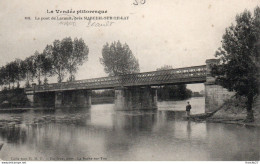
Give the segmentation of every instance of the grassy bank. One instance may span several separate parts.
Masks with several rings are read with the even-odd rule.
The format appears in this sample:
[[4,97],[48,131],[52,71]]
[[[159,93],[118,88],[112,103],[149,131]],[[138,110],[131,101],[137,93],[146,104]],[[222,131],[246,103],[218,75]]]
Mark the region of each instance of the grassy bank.
[[253,105],[254,115],[255,121],[251,123],[245,123],[244,121],[247,115],[246,107],[244,98],[232,98],[226,101],[222,108],[211,117],[206,119],[209,122],[227,123],[234,124],[246,125],[259,126],[260,128],[260,96],[258,96],[255,100],[254,104]]

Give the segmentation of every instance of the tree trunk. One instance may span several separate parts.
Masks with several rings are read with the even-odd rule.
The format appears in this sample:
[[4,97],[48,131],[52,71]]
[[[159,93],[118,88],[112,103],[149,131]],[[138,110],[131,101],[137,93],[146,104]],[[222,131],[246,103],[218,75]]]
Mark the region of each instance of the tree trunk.
[[41,85],[41,75],[39,71],[38,78],[38,84]]
[[61,83],[62,82],[60,73],[58,76],[58,83]]
[[61,83],[62,81],[61,76],[61,72],[62,71],[58,70],[58,83]]
[[254,121],[253,108],[252,110],[253,100],[253,94],[249,93],[249,95],[247,97],[247,116],[245,121],[248,122],[253,122]]
[[44,76],[44,85],[47,85],[48,83],[48,79],[46,73]]

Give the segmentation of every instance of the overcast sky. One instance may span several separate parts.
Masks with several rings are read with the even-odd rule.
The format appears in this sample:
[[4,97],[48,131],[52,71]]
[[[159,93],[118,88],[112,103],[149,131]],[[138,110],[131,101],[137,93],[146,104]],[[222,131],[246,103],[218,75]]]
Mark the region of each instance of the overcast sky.
[[[17,58],[23,59],[33,54],[36,50],[40,52],[44,49],[47,44],[51,44],[56,39],[61,39],[68,36],[82,38],[90,49],[88,61],[80,68],[76,76],[77,79],[82,79],[106,76],[102,66],[99,61],[102,48],[105,43],[119,40],[123,43],[128,44],[139,61],[141,72],[148,71],[153,71],[164,65],[171,65],[175,68],[200,65],[204,65],[206,59],[214,58],[214,54],[216,50],[221,44],[221,38],[225,30],[234,20],[237,13],[241,13],[246,9],[253,10],[260,2],[260,0],[155,0],[146,0],[146,4],[137,6],[133,5],[134,0],[36,0],[15,0],[9,1],[0,0],[0,66]],[[90,10],[95,9],[109,11],[103,16],[129,16],[129,21],[117,21],[110,27],[87,27],[87,21],[76,22],[76,27],[59,25],[57,21],[35,21],[34,17],[42,17],[55,16],[58,14],[47,14],[46,9],[51,10],[65,10],[69,9],[78,10]],[[77,16],[100,16],[97,14],[81,14]],[[197,86],[195,90],[201,90],[203,85]],[[32,20],[28,21],[23,18],[30,16]]]

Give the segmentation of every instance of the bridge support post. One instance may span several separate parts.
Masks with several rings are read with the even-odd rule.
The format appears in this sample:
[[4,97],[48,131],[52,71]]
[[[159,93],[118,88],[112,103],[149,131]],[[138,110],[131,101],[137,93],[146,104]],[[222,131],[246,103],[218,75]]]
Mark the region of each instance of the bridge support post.
[[27,91],[26,94],[27,98],[29,101],[31,107],[34,107],[34,92],[32,91]]
[[26,91],[26,94],[27,98],[29,101],[31,107],[34,107],[35,103],[34,105],[35,97],[35,88],[36,84],[34,82],[32,85],[32,89],[28,91]]
[[146,110],[157,109],[157,91],[155,88],[147,87],[130,87],[126,88],[116,88],[115,91],[115,106],[117,110]]
[[62,105],[63,93],[58,91],[56,92],[55,93],[55,108],[59,108],[63,106]]
[[215,82],[215,78],[211,76],[211,66],[212,64],[216,64],[218,61],[218,59],[208,59],[210,60],[206,60],[206,82],[204,83],[205,87],[205,113],[214,111],[223,105],[224,101],[230,98],[235,94],[234,92],[230,92],[226,89],[221,86],[216,84]]

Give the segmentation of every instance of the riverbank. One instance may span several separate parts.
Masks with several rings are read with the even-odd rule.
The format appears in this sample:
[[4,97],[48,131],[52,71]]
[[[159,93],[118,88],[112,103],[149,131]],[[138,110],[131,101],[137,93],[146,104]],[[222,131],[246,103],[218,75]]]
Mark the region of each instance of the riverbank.
[[206,120],[207,122],[218,123],[233,124],[241,125],[243,126],[247,126],[260,127],[260,123],[255,121],[253,122],[244,122],[245,119],[244,118],[238,119],[240,118],[210,118]]
[[30,108],[1,108],[0,111],[0,113],[20,113],[27,112],[31,110]]
[[51,112],[55,111],[55,108],[48,108],[41,107],[37,108],[0,108],[0,113],[23,113],[32,111],[35,112]]
[[225,103],[220,110],[216,112],[213,116],[205,119],[208,122],[220,123],[235,124],[241,125],[252,126],[260,127],[260,96],[258,96],[255,101],[253,105],[254,117],[254,122],[245,122],[245,121],[247,114],[245,103],[245,100],[241,98],[239,99],[232,98]]
[[232,114],[234,115],[226,114],[228,115],[223,115],[219,116],[218,114],[215,116],[207,116],[207,114],[203,113],[201,114],[196,114],[189,117],[185,116],[184,118],[187,120],[191,120],[196,122],[207,121],[205,122],[218,123],[231,124],[235,124],[245,126],[249,126],[260,127],[260,118],[259,114],[254,114],[254,122],[245,122],[246,114],[246,113],[238,115]]

